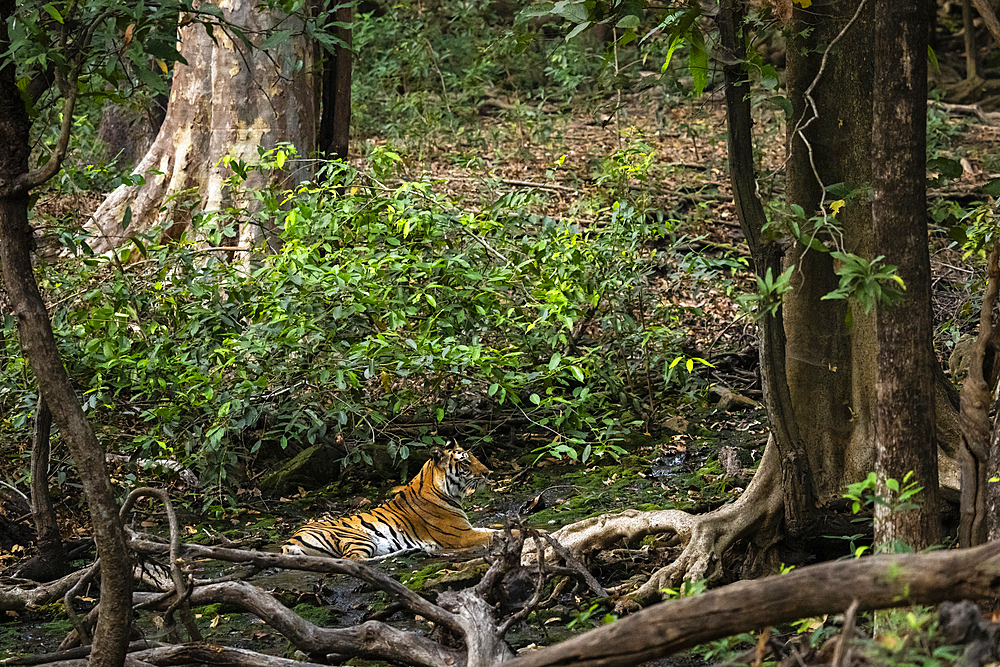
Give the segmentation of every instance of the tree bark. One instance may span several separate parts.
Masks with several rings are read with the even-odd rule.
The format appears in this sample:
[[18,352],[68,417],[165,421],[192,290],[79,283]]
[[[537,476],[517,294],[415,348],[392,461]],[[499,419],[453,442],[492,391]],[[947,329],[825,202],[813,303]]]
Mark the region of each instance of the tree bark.
[[[33,369],[42,397],[49,406],[74,459],[88,504],[103,572],[101,583],[102,611],[95,636],[91,665],[116,667],[123,662],[131,623],[131,569],[122,528],[100,445],[86,418],[60,358],[45,305],[35,281],[31,260],[33,240],[28,218],[28,189],[17,184],[27,182],[30,147],[29,122],[22,98],[15,82],[14,65],[8,62],[0,71],[0,147],[0,192],[0,262],[5,286],[11,307],[16,316],[21,346]],[[8,21],[15,9],[14,0],[0,0],[0,53],[9,49]],[[69,109],[71,114],[76,82],[72,81],[73,88],[62,92],[71,95]]]
[[[784,269],[794,263],[793,290],[786,295],[783,311],[787,343],[788,382],[803,441],[808,444],[809,467],[820,503],[841,497],[845,483],[863,479],[875,466],[871,432],[876,357],[874,327],[869,318],[843,300],[821,300],[839,284],[830,254],[807,249],[797,241],[786,255]],[[871,184],[870,156],[873,71],[870,56],[872,14],[870,2],[862,8],[860,0],[814,4],[805,10],[795,6],[788,33],[791,37],[787,49],[787,86],[794,113],[787,123],[787,203],[801,206],[807,217],[830,212],[825,186],[841,183],[862,190]],[[863,194],[849,199],[836,218],[843,230],[843,240],[824,232],[818,238],[830,245],[842,242],[844,250],[866,256],[872,250],[870,201]]]
[[[737,215],[751,251],[756,274],[763,278],[769,271],[774,278],[781,274],[784,249],[777,239],[765,237],[763,229],[767,221],[760,201],[756,194],[756,175],[753,162],[752,121],[749,96],[750,86],[744,63],[747,42],[742,29],[745,17],[745,9],[741,0],[722,0],[718,17],[721,44],[728,52],[723,67],[726,83],[726,102],[730,172]],[[786,528],[793,536],[806,525],[816,508],[816,499],[806,450],[794,412],[786,371],[786,338],[780,308],[775,313],[760,316],[760,359],[765,402],[774,442],[781,457],[782,485]]]
[[[343,160],[347,158],[349,150],[350,123],[351,117],[352,39],[353,28],[334,27],[333,32],[344,44],[336,47],[333,56],[325,63],[323,73],[322,106],[322,117],[320,122],[318,143],[321,150],[325,151],[328,157],[333,157]],[[336,9],[335,22],[350,24],[353,20],[353,5],[347,4]]]
[[840,612],[857,600],[861,611],[955,600],[992,598],[1000,594],[1000,543],[992,543],[973,549],[944,551],[927,554],[897,554],[820,564],[753,581],[741,581],[697,596],[664,602],[554,646],[523,655],[503,664],[507,667],[547,667],[554,666],[601,667],[636,665],[703,643],[742,632],[807,617]]
[[916,500],[920,507],[912,511],[895,511],[891,505],[877,504],[875,511],[875,541],[887,544],[898,540],[920,550],[940,541],[938,497],[937,451],[934,430],[932,322],[930,275],[926,210],[926,99],[928,14],[923,6],[916,9],[890,0],[875,2],[875,89],[880,91],[873,104],[873,220],[876,246],[889,264],[895,265],[906,286],[905,300],[897,304],[878,303],[876,313],[879,350],[875,410],[877,470],[881,489],[889,477],[901,482],[909,471],[923,488]]
[[1000,448],[996,447],[999,431],[994,429],[991,436],[990,409],[992,405],[992,388],[996,385],[1000,350],[1000,329],[993,326],[994,312],[1000,292],[1000,243],[990,250],[987,263],[988,281],[981,308],[978,337],[969,362],[969,373],[961,388],[959,422],[962,434],[962,445],[959,458],[961,467],[960,520],[958,531],[959,546],[965,547],[974,546],[985,542],[997,523],[997,498],[988,497],[997,493],[997,485],[988,484],[988,470],[995,470],[1000,457]]
[[[175,65],[167,112],[153,145],[134,171],[147,179],[142,185],[122,186],[110,194],[86,226],[94,236],[89,242],[94,252],[109,252],[137,233],[161,227],[161,240],[177,239],[189,232],[196,212],[228,210],[240,216],[236,232],[205,228],[198,233],[205,239],[214,235],[213,245],[265,245],[272,251],[279,245],[275,230],[269,220],[253,220],[254,206],[225,187],[224,180],[234,172],[219,161],[227,155],[251,165],[259,163],[258,149],[270,150],[282,142],[291,142],[303,157],[315,148],[316,130],[311,48],[302,36],[292,36],[269,51],[249,48],[218,25],[212,38],[200,23],[190,22],[179,30],[179,51],[187,62]],[[283,29],[296,28],[295,19],[260,10],[252,0],[233,0],[223,5],[224,20],[242,29],[246,35],[266,34],[284,17]],[[291,186],[310,175],[310,170],[295,160],[284,173],[250,172],[242,188],[259,190],[281,181]],[[122,224],[129,209],[132,217],[127,229]]]
[[27,568],[19,568],[19,575],[28,577],[38,581],[50,581],[68,574],[69,565],[59,531],[56,514],[49,492],[50,433],[52,421],[52,415],[44,399],[40,396],[38,400],[35,420],[31,458],[31,512],[36,534],[37,555],[28,563],[35,563]]
[[962,0],[963,35],[964,39],[966,70],[966,81],[974,81],[980,78],[978,71],[978,54],[974,24],[974,18],[970,0]]

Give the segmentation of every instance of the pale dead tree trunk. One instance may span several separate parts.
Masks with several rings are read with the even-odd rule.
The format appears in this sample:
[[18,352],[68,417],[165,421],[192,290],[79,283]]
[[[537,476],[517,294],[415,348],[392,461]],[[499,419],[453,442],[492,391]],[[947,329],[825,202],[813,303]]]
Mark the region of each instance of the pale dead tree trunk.
[[[213,38],[200,22],[181,23],[178,49],[188,64],[176,63],[166,115],[151,148],[134,171],[146,179],[144,184],[120,187],[109,195],[86,226],[94,235],[89,244],[98,253],[110,252],[135,234],[161,226],[163,239],[176,239],[188,232],[195,212],[244,207],[244,202],[235,201],[223,182],[233,171],[218,162],[228,155],[252,165],[259,162],[258,148],[270,149],[285,141],[293,144],[304,158],[314,149],[316,130],[311,47],[302,36],[293,35],[268,51],[248,47],[230,31],[216,25]],[[227,0],[219,3],[226,23],[237,27],[259,46],[282,19],[281,29],[295,29],[300,25],[295,19],[260,10],[253,0]],[[264,229],[257,225],[242,225],[237,235],[226,237],[222,245],[267,245],[270,250],[278,247],[274,229]],[[258,189],[270,185],[266,174],[252,171],[243,188]],[[293,185],[310,173],[305,168],[278,175]],[[129,209],[131,222],[123,228]]]
[[897,304],[879,303],[875,311],[879,346],[875,409],[877,466],[880,488],[892,498],[894,493],[884,485],[890,477],[900,482],[912,471],[914,481],[923,487],[914,510],[899,511],[890,504],[878,503],[875,509],[875,538],[882,545],[900,541],[920,550],[938,542],[940,536],[937,461],[934,431],[932,322],[930,272],[926,210],[926,126],[928,13],[924,4],[915,9],[890,0],[875,2],[875,89],[880,91],[873,103],[873,217],[876,246],[890,264],[895,265],[906,286],[905,298]]

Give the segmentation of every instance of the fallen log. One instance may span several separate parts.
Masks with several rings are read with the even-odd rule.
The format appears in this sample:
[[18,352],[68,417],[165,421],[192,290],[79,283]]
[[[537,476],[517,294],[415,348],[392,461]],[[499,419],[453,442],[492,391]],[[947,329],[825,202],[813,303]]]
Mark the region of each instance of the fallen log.
[[803,618],[845,611],[857,600],[859,611],[969,599],[991,598],[1000,594],[1000,541],[978,547],[921,554],[895,554],[824,563],[756,580],[738,582],[695,597],[664,602],[551,647],[531,652],[504,663],[505,667],[548,667],[560,665],[583,667],[605,667],[641,664],[702,643],[754,629]]

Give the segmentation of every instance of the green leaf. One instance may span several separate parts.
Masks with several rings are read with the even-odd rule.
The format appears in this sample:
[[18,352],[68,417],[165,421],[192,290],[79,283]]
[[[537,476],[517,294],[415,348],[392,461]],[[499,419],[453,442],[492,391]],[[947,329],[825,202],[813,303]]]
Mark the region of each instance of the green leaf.
[[584,21],[576,26],[566,37],[566,40],[569,40],[575,37],[590,27],[591,27],[592,23],[591,21]]
[[664,63],[661,68],[661,74],[666,72],[668,68],[675,50],[684,42],[684,35],[676,35],[673,39],[668,49]]
[[132,217],[132,211],[131,206],[127,206],[124,213],[122,223],[122,228],[123,230],[127,229],[131,221]]
[[778,75],[776,69],[771,65],[764,65],[760,71],[760,85],[767,90],[773,90],[777,88],[779,83]]
[[548,363],[549,370],[555,370],[558,366],[562,358],[560,352],[556,352],[552,354],[552,355]]
[[260,49],[263,50],[269,50],[288,41],[292,33],[292,30],[279,30],[274,32],[261,44]]
[[630,14],[622,17],[617,23],[615,27],[621,29],[635,29],[639,27],[641,22],[638,16]]
[[938,59],[935,52],[929,44],[927,48],[927,53],[928,59],[938,73],[940,73],[940,68]]
[[698,30],[692,29],[690,36],[691,40],[691,52],[689,62],[694,88],[693,92],[696,97],[701,96],[708,82],[708,53],[702,33]]
[[533,4],[521,10],[520,16],[525,18],[538,17],[554,14],[555,3],[546,1]]
[[996,198],[1000,198],[1000,178],[996,178],[989,181],[983,187],[983,193]]
[[529,398],[530,402],[536,405],[540,405],[541,400],[538,394],[536,393],[532,393]]
[[54,3],[43,5],[42,9],[47,12],[50,16],[60,24],[64,24],[64,20],[62,16],[59,11],[55,8]]
[[581,23],[585,22],[590,23],[590,17],[585,2],[577,0],[573,1],[563,0],[556,3],[554,7],[554,13],[575,23]]
[[927,162],[927,169],[938,173],[947,178],[957,178],[961,176],[963,172],[963,168],[960,162],[948,158],[938,157],[932,159]]

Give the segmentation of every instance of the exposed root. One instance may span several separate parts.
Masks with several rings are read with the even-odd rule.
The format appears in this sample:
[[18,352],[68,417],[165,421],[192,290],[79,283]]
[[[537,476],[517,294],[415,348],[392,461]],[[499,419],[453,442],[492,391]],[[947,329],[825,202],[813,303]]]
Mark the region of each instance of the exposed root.
[[[568,525],[552,534],[565,548],[584,556],[650,535],[671,532],[676,534],[684,546],[680,555],[673,563],[658,570],[643,584],[632,593],[622,589],[609,591],[625,595],[616,605],[619,612],[627,612],[658,598],[664,588],[676,586],[684,580],[714,580],[722,574],[723,554],[737,541],[754,533],[752,541],[756,555],[769,551],[777,537],[777,522],[783,506],[778,450],[770,439],[757,472],[747,489],[737,501],[703,515],[694,515],[678,510],[643,511],[629,510],[616,514],[599,516]],[[533,559],[533,553],[525,553],[525,560]]]

